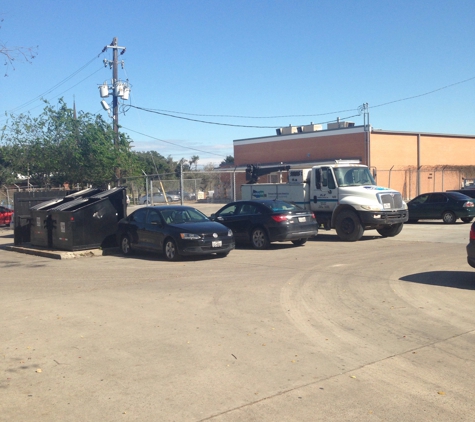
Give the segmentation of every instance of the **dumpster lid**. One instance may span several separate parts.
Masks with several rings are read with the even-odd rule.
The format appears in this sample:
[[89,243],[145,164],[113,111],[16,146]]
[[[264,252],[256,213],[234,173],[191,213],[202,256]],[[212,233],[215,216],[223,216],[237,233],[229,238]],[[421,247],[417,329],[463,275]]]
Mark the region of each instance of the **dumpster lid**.
[[76,208],[81,205],[90,202],[88,198],[80,198],[64,203],[63,203],[54,208],[53,208],[49,211],[66,211],[73,208]]
[[63,198],[55,198],[50,200],[49,200],[32,206],[30,209],[35,210],[40,210],[44,208],[47,208],[57,203],[63,202]]
[[125,187],[114,187],[114,188],[100,192],[90,197],[92,198],[96,198],[100,199],[105,198],[112,195],[116,194],[117,192],[121,192],[125,190]]
[[64,198],[71,200],[69,199],[74,199],[84,197],[89,197],[98,193],[102,191],[102,189],[94,188],[89,188],[82,190],[68,195]]

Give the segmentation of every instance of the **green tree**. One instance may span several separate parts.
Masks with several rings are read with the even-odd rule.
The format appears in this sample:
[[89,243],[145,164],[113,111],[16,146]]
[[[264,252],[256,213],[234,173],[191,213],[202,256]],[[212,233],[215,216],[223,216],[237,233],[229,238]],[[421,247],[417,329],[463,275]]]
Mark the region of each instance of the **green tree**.
[[114,143],[115,134],[111,125],[103,120],[101,116],[82,112],[76,116],[73,110],[68,108],[64,100],[60,99],[56,108],[45,101],[46,105],[42,113],[35,118],[29,114],[10,117],[10,122],[6,125],[1,141],[8,153],[7,158],[12,172],[30,177],[32,184],[41,187],[48,187],[52,185],[61,185],[66,182],[73,186],[91,184],[98,187],[105,187],[108,183],[117,184],[114,168],[119,167],[124,175],[137,169],[135,157],[130,151],[131,142],[127,135],[120,133],[117,147]]
[[235,164],[234,163],[234,157],[230,155],[229,155],[220,163],[220,167],[231,165]]

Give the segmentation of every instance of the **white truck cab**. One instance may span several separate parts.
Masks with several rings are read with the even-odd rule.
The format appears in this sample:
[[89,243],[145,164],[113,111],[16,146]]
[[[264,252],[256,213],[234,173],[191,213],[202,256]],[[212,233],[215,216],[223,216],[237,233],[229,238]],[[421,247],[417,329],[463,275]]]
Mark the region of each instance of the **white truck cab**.
[[320,225],[328,229],[335,228],[339,237],[343,240],[350,241],[355,241],[361,238],[365,230],[375,229],[384,237],[391,237],[399,234],[408,218],[407,206],[399,192],[388,188],[377,186],[375,181],[368,167],[364,165],[338,161],[330,163],[323,163],[308,169],[288,169],[288,183],[259,183],[242,185],[241,191],[243,199],[271,198],[286,200],[313,211]]

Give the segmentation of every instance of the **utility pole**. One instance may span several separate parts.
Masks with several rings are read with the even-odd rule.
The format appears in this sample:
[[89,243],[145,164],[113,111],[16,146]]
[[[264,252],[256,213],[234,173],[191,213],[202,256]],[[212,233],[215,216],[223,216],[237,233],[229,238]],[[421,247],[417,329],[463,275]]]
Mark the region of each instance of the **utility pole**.
[[[106,67],[109,65],[112,70],[112,78],[110,86],[106,81],[99,88],[101,97],[106,98],[112,93],[112,116],[113,120],[114,142],[115,148],[119,149],[119,99],[128,100],[130,91],[130,83],[119,80],[118,75],[118,66],[119,62],[118,57],[118,50],[121,50],[120,55],[124,54],[127,48],[118,46],[118,41],[117,37],[114,37],[111,44],[104,47],[103,52],[104,52],[109,48],[113,50],[113,60],[111,61],[104,59],[103,62]],[[116,167],[114,170],[118,185],[120,182],[120,168]],[[104,100],[101,102],[104,109],[110,114],[109,106]],[[125,63],[121,61],[122,69]]]

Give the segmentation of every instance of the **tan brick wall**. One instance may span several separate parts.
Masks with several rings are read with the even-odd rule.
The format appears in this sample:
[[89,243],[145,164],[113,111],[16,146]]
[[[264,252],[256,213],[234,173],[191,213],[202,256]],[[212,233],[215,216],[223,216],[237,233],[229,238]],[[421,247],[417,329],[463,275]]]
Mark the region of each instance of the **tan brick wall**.
[[297,135],[285,140],[280,140],[277,136],[273,142],[256,142],[252,144],[243,145],[239,145],[239,141],[234,143],[234,154],[235,164],[239,166],[250,164],[279,163],[290,163],[310,161],[321,161],[339,159],[359,159],[363,162],[365,159],[365,133],[353,133],[355,134],[311,137],[303,139]]
[[[471,174],[465,174],[463,167],[457,168],[457,166],[475,166],[475,136],[460,136],[421,134],[419,144],[419,163],[421,167],[418,178],[417,168],[418,162],[418,133],[379,132],[374,130],[370,135],[370,167],[376,170],[378,184],[396,189],[402,193],[404,198],[410,199],[421,193],[435,191],[442,191],[461,188],[461,177],[475,177]],[[337,134],[320,132],[314,136],[304,137],[299,134],[287,136],[247,140],[249,144],[234,142],[235,164],[239,166],[250,164],[272,164],[282,162],[286,164],[302,162],[314,162],[338,159],[359,159],[366,165],[366,151],[365,134],[360,127],[360,133],[342,130]],[[261,182],[267,182],[262,178]]]

